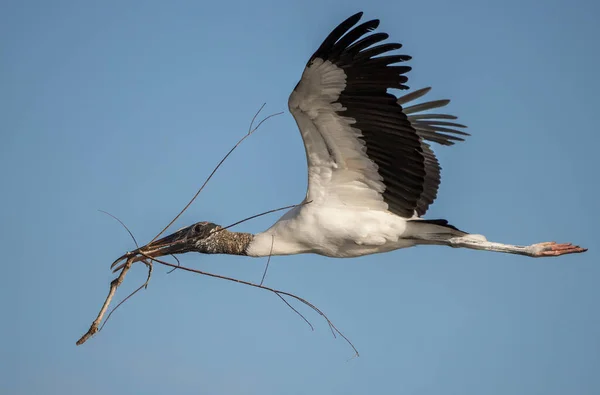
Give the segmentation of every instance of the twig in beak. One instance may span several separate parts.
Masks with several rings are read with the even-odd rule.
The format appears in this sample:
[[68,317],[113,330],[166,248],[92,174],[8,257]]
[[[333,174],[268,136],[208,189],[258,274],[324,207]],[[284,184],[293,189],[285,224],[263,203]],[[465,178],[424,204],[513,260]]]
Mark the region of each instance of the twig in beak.
[[153,264],[145,259],[140,261],[142,261],[148,268],[148,275],[145,283],[132,292],[125,298],[114,307],[109,313],[104,321],[100,327],[98,331],[102,330],[115,311],[124,303],[138,292],[143,289],[147,289],[153,270]]
[[129,257],[123,267],[123,269],[117,278],[113,280],[110,284],[110,289],[107,297],[97,317],[93,322],[89,329],[76,343],[76,345],[80,345],[84,343],[96,333],[99,331],[99,326],[112,300],[117,289],[122,283],[127,273],[131,267],[133,263],[133,258]]
[[[135,262],[140,260],[140,256],[135,252],[128,252],[113,263],[113,266],[125,259],[125,263],[119,266],[122,270],[118,277],[111,282],[108,295],[103,304],[98,315],[88,330],[76,343],[76,345],[80,345],[84,343],[96,333],[102,329],[114,311],[125,301],[140,290],[148,285],[152,272],[152,264],[144,258],[142,259],[147,266],[149,270],[147,279],[145,283],[122,301],[114,308],[110,312],[100,328],[100,324],[115,294],[117,289],[122,283],[128,271]],[[139,250],[139,246],[135,238],[132,233],[124,223],[120,219],[113,215],[100,209],[99,211],[108,215],[118,221],[127,231],[133,240],[138,250]]]
[[[275,294],[292,310],[297,314],[314,330],[312,324],[295,308],[283,296],[290,297],[306,305],[324,318],[332,332],[335,338],[337,333],[351,346],[355,353],[355,358],[359,355],[357,350],[350,340],[343,335],[340,331],[319,308],[306,300],[296,295],[269,287],[263,285],[269,263],[267,262],[260,284],[253,283],[233,278],[210,273],[181,266],[179,260],[173,255],[177,261],[177,265],[160,260],[153,256],[161,256],[161,247],[169,246],[170,240],[169,236],[160,240],[158,243],[154,243],[187,209],[195,200],[219,168],[229,156],[245,139],[251,135],[267,120],[282,113],[278,113],[267,116],[254,127],[254,122],[264,106],[264,103],[253,118],[248,131],[223,158],[214,169],[194,196],[189,202],[171,222],[146,245],[140,248],[132,233],[120,220],[111,214],[103,212],[117,220],[129,233],[137,247],[134,251],[128,252],[113,262],[111,268],[115,267],[114,272],[121,270],[120,275],[110,283],[109,293],[96,318],[88,330],[75,344],[80,345],[84,343],[96,333],[101,330],[117,308],[142,289],[147,287],[153,271],[152,261],[168,266],[174,269],[179,269],[211,277],[230,281],[269,291]],[[140,261],[148,266],[148,276],[145,282],[110,311],[105,321],[100,325],[116,292],[117,288],[122,284],[127,273],[134,263]],[[219,230],[225,230],[246,221],[269,213],[311,203],[307,201],[299,204],[268,211],[236,222]],[[162,250],[167,256],[169,251]],[[165,239],[169,240],[164,244]]]

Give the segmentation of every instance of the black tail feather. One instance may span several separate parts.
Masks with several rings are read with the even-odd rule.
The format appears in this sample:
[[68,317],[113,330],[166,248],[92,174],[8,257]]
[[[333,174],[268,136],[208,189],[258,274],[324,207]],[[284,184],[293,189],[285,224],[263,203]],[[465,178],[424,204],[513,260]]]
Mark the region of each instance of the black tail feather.
[[419,219],[417,220],[411,220],[408,222],[415,222],[431,224],[443,227],[449,228],[453,230],[467,234],[468,233],[461,230],[450,224],[447,220],[443,219]]

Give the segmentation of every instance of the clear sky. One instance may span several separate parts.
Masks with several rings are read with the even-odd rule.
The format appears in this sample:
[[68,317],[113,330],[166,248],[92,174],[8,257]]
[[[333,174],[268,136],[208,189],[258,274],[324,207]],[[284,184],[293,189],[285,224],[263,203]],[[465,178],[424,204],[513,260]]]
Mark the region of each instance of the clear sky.
[[[337,394],[584,395],[600,394],[600,258],[597,160],[600,53],[598,49],[600,7],[598,2],[511,0],[486,4],[480,1],[280,1],[202,1],[3,1],[0,7],[0,245],[3,256],[0,339],[0,394]],[[239,148],[176,226],[207,220],[225,225],[255,213],[302,201],[306,187],[304,150],[293,119],[287,111],[287,99],[309,57],[334,26],[358,10],[382,21],[380,29],[404,45],[403,52],[412,56],[409,87],[434,86],[430,98],[452,98],[449,110],[467,124],[473,137],[454,147],[435,147],[444,168],[442,186],[428,218],[446,218],[458,227],[498,241],[519,244],[549,241],[574,242],[590,248],[589,253],[546,260],[440,247],[422,247],[355,259],[331,259],[310,255],[273,258],[265,283],[301,295],[322,308],[362,353],[360,358],[348,361],[353,351],[340,339],[333,338],[324,321],[310,310],[297,306],[315,325],[314,333],[273,294],[230,283],[158,267],[149,287],[118,310],[104,330],[80,348],[74,342],[88,328],[108,290],[111,260],[134,247],[128,235],[114,220],[96,210],[106,210],[124,220],[141,243],[150,240],[188,200],[225,152],[244,134],[250,119],[264,101],[267,113],[285,110]],[[260,282],[265,259],[197,255],[183,256],[183,265]],[[131,271],[119,297],[143,283],[146,273],[142,266]],[[237,230],[260,232],[278,218],[277,214],[240,225]]]

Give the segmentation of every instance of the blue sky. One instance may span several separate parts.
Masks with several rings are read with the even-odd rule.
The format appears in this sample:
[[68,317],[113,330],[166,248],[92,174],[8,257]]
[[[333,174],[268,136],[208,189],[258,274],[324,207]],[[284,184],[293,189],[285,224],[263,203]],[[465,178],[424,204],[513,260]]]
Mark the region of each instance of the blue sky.
[[[8,394],[173,394],[579,394],[600,394],[600,345],[598,225],[597,122],[600,59],[596,40],[600,35],[598,2],[510,0],[490,5],[475,1],[306,1],[291,3],[259,0],[252,2],[164,2],[4,1],[0,13],[0,172],[1,178],[0,235],[3,257],[0,392]],[[462,229],[484,234],[491,240],[520,244],[548,241],[574,242],[590,248],[586,254],[547,260],[438,247],[423,247],[355,259],[338,260],[309,255],[273,258],[265,283],[300,295],[320,306],[357,347],[362,357],[347,362],[353,351],[340,339],[333,339],[325,323],[307,309],[299,307],[316,327],[314,333],[273,294],[239,285],[158,267],[149,287],[116,312],[104,331],[80,348],[74,345],[96,314],[112,278],[108,266],[113,259],[134,245],[115,221],[96,210],[104,209],[123,219],[141,242],[149,241],[187,201],[225,152],[243,135],[254,112],[267,101],[266,113],[286,110],[286,114],[269,121],[232,156],[176,226],[207,220],[226,225],[252,214],[301,201],[306,187],[304,150],[293,119],[287,112],[287,98],[307,60],[333,26],[359,10],[382,21],[380,29],[404,45],[403,52],[413,56],[409,87],[433,86],[431,98],[452,98],[451,108],[473,135],[464,144],[436,149],[444,170],[441,190],[428,218],[446,218]],[[184,255],[183,265],[259,282],[265,262],[258,258]],[[143,267],[131,271],[119,295],[123,297],[145,279]],[[243,224],[237,230],[259,232],[277,219],[277,214]]]

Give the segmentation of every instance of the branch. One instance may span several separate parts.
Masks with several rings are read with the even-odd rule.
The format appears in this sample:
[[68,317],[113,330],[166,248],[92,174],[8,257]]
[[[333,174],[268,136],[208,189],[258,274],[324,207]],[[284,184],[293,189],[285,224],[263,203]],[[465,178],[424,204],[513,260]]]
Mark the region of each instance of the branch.
[[106,298],[97,317],[93,322],[89,329],[76,343],[76,345],[80,345],[84,343],[96,333],[102,330],[114,312],[116,310],[124,303],[142,289],[147,288],[149,281],[150,281],[153,269],[152,263],[144,259],[142,262],[148,266],[148,273],[146,281],[142,285],[132,292],[114,307],[109,313],[105,321],[99,326],[119,286],[122,284],[127,273],[135,261],[135,256],[131,256],[126,262],[120,275],[111,282],[109,293]]
[[269,265],[272,255],[273,248],[274,242],[274,235],[272,235],[272,241],[269,254],[263,275],[261,281],[259,285],[262,286],[264,282],[265,277],[268,270]]
[[254,215],[251,216],[241,220],[217,230],[217,232],[231,228],[249,220],[279,211],[296,207],[305,205],[310,203],[313,201],[306,201],[301,203],[282,207],[275,209],[270,210]]
[[264,122],[273,117],[284,113],[282,112],[272,114],[266,117],[260,121],[256,127],[253,127],[255,120],[266,104],[265,102],[253,117],[248,130],[247,134],[242,137],[230,150],[221,160],[214,169],[193,197],[188,203],[163,230],[156,235],[150,242],[151,243],[158,239],[191,205],[202,191],[213,176],[220,167],[229,156],[243,141],[254,133]]
[[[181,266],[178,259],[174,257],[177,261],[177,265],[169,263],[147,255],[138,245],[133,235],[125,225],[117,218],[111,214],[105,212],[123,225],[133,239],[137,249],[133,252],[125,254],[126,262],[117,269],[122,269],[118,277],[111,282],[109,292],[99,313],[87,332],[76,342],[77,346],[83,344],[96,333],[102,329],[114,311],[135,294],[148,285],[152,272],[152,261],[168,266],[174,270],[179,269],[211,277],[234,282],[269,291],[275,294],[292,310],[297,314],[314,330],[312,324],[283,297],[287,296],[293,298],[309,307],[325,319],[334,337],[338,334],[351,346],[355,353],[354,357],[358,357],[359,353],[353,344],[332,322],[323,312],[310,302],[296,295],[262,285],[270,262],[268,261],[260,284],[253,283],[229,277],[206,272]],[[110,312],[102,325],[100,324],[115,294],[118,287],[122,284],[127,273],[135,261],[141,261],[147,265],[149,270],[147,280],[138,288],[130,294],[114,308]],[[152,239],[149,244],[157,239],[189,208],[219,168],[229,156],[246,138],[250,136],[266,121],[274,116],[282,114],[282,112],[269,115],[263,119],[254,127],[255,120],[266,104],[263,104],[253,118],[250,124],[247,134],[241,138],[221,160],[214,169],[190,201],[168,225]],[[248,220],[274,212],[310,203],[309,201],[268,211],[241,220],[221,229],[225,230]],[[147,258],[140,260],[139,255]]]
[[294,294],[269,287],[230,277],[220,275],[186,267],[185,266],[177,265],[152,257],[140,251],[140,254],[148,259],[172,268],[175,268],[215,278],[229,281],[265,290],[273,293],[280,297],[289,307],[308,323],[312,330],[313,327],[308,320],[288,303],[282,296],[287,296],[293,298],[309,307],[325,319],[332,331],[334,337],[336,337],[336,333],[346,341],[354,351],[354,357],[358,357],[359,355],[358,351],[351,341],[339,330],[327,316],[326,314],[309,301]]
[[96,333],[99,331],[99,326],[114,296],[117,289],[122,283],[127,273],[131,267],[133,263],[133,257],[128,259],[119,276],[113,280],[110,284],[110,289],[107,297],[97,317],[93,322],[89,329],[76,343],[76,345],[80,345],[84,343]]
[[136,239],[133,234],[130,230],[119,218],[112,214],[103,210],[98,210],[98,211],[107,215],[111,217],[120,223],[122,226],[129,234],[137,248],[139,248],[139,245]]
[[153,269],[152,263],[145,260],[141,260],[148,268],[148,275],[146,281],[140,286],[126,297],[113,308],[109,313],[105,321],[103,322],[98,331],[102,330],[115,311],[123,304],[138,292],[143,289],[147,289],[147,287],[151,278],[152,273]]

